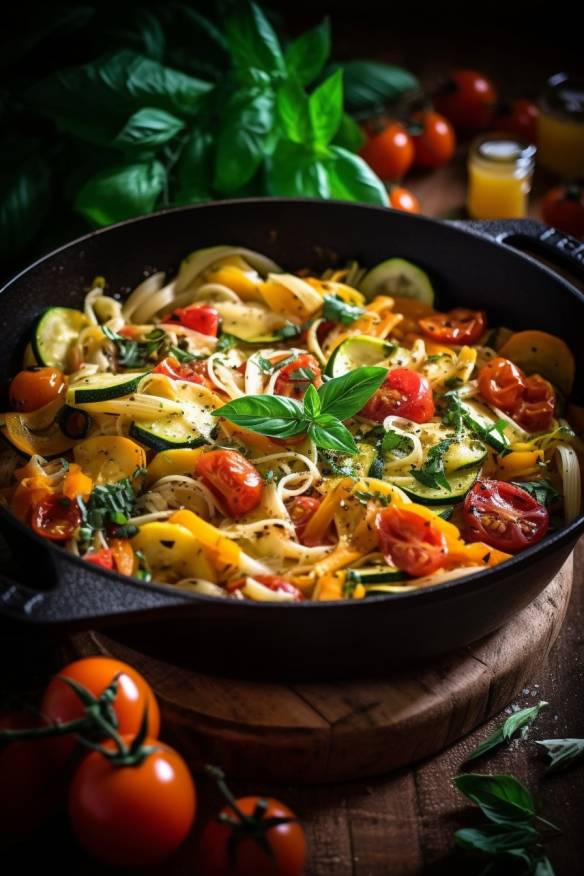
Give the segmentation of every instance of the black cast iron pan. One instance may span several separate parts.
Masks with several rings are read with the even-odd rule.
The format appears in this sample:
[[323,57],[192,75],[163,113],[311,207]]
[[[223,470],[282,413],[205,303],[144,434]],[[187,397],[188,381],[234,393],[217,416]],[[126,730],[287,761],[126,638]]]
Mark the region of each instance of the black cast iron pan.
[[[520,244],[539,252],[549,261],[584,277],[584,246],[535,222],[446,223],[383,209],[345,203],[267,199],[208,204],[168,211],[124,223],[86,236],[41,259],[12,280],[0,293],[0,365],[6,378],[18,370],[23,347],[38,312],[52,304],[80,306],[89,283],[96,274],[106,276],[111,291],[130,289],[154,268],[174,271],[183,257],[192,250],[221,243],[239,244],[265,253],[286,268],[322,267],[354,257],[367,266],[394,255],[412,260],[429,272],[438,291],[440,307],[460,305],[486,309],[492,325],[543,329],[564,337],[578,360],[574,400],[584,399],[584,296],[560,274],[513,248]],[[0,527],[15,555],[16,580],[0,579],[0,610],[15,623],[40,624],[55,627],[116,627],[116,635],[131,644],[192,663],[231,671],[318,675],[373,670],[437,654],[468,643],[493,630],[534,598],[560,568],[584,528],[584,516],[502,566],[421,591],[337,603],[263,604],[208,598],[130,579],[93,567],[53,546],[1,510]]]

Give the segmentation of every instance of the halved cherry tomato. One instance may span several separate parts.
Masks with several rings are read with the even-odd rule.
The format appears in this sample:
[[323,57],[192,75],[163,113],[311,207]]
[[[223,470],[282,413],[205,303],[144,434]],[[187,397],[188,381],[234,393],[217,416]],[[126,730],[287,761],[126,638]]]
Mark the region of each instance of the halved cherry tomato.
[[231,450],[214,450],[204,454],[197,460],[196,473],[224,506],[228,515],[235,518],[240,517],[252,511],[260,504],[264,488],[264,482],[256,467],[245,459],[239,452]]
[[220,319],[220,314],[215,308],[205,305],[196,305],[188,308],[177,308],[171,315],[164,318],[163,323],[179,323],[185,327],[209,336],[217,336]]
[[445,117],[433,111],[424,111],[413,114],[412,120],[423,128],[419,134],[412,134],[415,152],[414,159],[414,165],[425,168],[436,168],[448,162],[453,157],[456,141],[455,134],[451,124]]
[[383,384],[369,400],[361,411],[361,415],[377,422],[381,422],[389,415],[401,416],[419,423],[424,423],[431,419],[435,412],[432,390],[428,381],[424,376],[407,368],[396,368],[388,373]]
[[389,507],[378,512],[375,518],[375,526],[378,533],[380,548],[387,562],[394,565],[399,569],[417,577],[424,576],[432,573],[443,566],[448,552],[447,544],[443,534],[427,520],[414,513],[401,508]]
[[[60,676],[73,679],[97,697],[105,690],[115,676],[119,674],[117,695],[112,707],[118,723],[118,733],[136,734],[140,727],[144,711],[148,710],[148,733],[156,737],[160,729],[160,712],[153,691],[143,676],[128,664],[109,657],[95,656],[80,659],[65,666],[50,681],[43,695],[40,711],[46,721],[57,723],[65,723],[82,717],[84,708],[79,698]],[[47,740],[53,759],[61,764],[74,748],[75,740],[70,733]]]
[[61,494],[51,494],[33,507],[31,521],[32,527],[37,534],[54,541],[63,541],[71,538],[83,520],[78,503]]
[[464,534],[467,541],[481,541],[497,549],[510,553],[518,552],[540,541],[547,532],[549,525],[549,515],[547,509],[524,490],[508,482],[489,479],[477,481],[465,498],[463,511],[465,523]]
[[421,212],[420,204],[416,196],[408,189],[398,186],[391,186],[388,193],[389,206],[394,209],[416,214]]
[[539,107],[533,102],[526,99],[516,99],[509,105],[503,106],[498,113],[494,123],[497,130],[513,133],[530,143],[536,143],[537,139],[537,123],[539,115]]
[[584,239],[584,185],[572,184],[558,186],[550,190],[543,198],[541,208],[543,220],[557,229],[580,239]]
[[455,308],[448,313],[440,313],[420,319],[419,324],[421,331],[433,340],[443,343],[462,345],[469,344],[476,344],[486,329],[486,314],[482,311],[477,311],[464,308]]
[[478,383],[479,391],[486,401],[508,412],[514,410],[525,389],[525,377],[522,371],[511,360],[501,357],[496,357],[481,367],[478,374]]
[[359,154],[382,180],[392,181],[401,179],[407,172],[411,166],[414,155],[414,149],[411,138],[403,125],[398,122],[391,122],[378,133],[373,133],[361,149]]
[[274,388],[274,394],[299,399],[303,398],[310,383],[317,388],[322,385],[322,373],[318,362],[315,357],[310,354],[301,354],[292,362],[283,366],[278,372],[278,376]]
[[555,390],[551,384],[537,373],[526,378],[526,385],[525,390],[514,411],[514,419],[525,429],[530,432],[544,431],[550,427],[554,416],[556,397]]
[[321,499],[316,497],[304,496],[295,497],[289,510],[290,516],[295,528],[297,537],[300,542],[309,546],[314,546],[321,543],[327,543],[327,539],[323,542],[304,541],[304,531],[308,522],[313,516],[321,504]]
[[[200,871],[205,876],[301,876],[305,869],[306,847],[303,829],[290,809],[276,799],[250,796],[237,799],[234,803],[241,814],[252,817],[253,821],[244,822],[232,806],[225,806],[218,815],[207,823],[201,837],[198,860]],[[283,823],[269,825],[272,818],[291,819]],[[228,817],[233,823],[222,821],[222,816]]]
[[495,114],[497,101],[497,93],[493,84],[487,77],[477,71],[469,70],[457,70],[452,73],[434,98],[435,108],[442,114],[456,127],[468,130],[482,130],[489,126]]
[[47,367],[36,367],[20,371],[12,380],[9,393],[11,406],[18,412],[29,412],[34,411],[48,404],[65,390],[65,382],[63,372],[55,368]]
[[103,548],[97,551],[90,551],[83,556],[83,559],[88,562],[100,567],[112,570],[114,566],[114,563],[112,551],[108,548]]
[[[95,857],[113,867],[143,868],[158,862],[170,855],[183,841],[189,833],[195,816],[197,800],[195,786],[187,765],[175,750],[154,738],[147,738],[143,744],[154,749],[135,765],[119,766],[113,763],[100,752],[94,751],[83,760],[75,772],[69,795],[69,815],[71,824],[80,843]],[[115,749],[114,740],[108,740],[103,747]],[[132,736],[121,736],[128,745],[132,741]]]
[[159,362],[153,370],[154,373],[162,374],[176,380],[182,380],[191,382],[202,385],[208,385],[210,382],[208,378],[207,367],[206,361],[200,360],[181,364],[173,357],[168,356]]
[[135,556],[133,548],[129,540],[124,538],[114,538],[110,540],[111,553],[112,551],[114,565],[117,571],[123,575],[132,575],[134,571],[135,561]]
[[[293,584],[284,577],[276,575],[253,575],[252,577],[269,589],[275,592],[284,592],[293,596],[296,601],[302,601],[304,597],[301,591]],[[228,583],[226,589],[230,592],[240,589],[245,586],[246,581],[245,577],[232,580]]]

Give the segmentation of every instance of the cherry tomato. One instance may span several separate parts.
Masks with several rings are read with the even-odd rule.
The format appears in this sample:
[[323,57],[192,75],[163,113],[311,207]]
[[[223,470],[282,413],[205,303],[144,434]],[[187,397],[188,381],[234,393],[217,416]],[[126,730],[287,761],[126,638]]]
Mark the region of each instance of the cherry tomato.
[[[236,799],[236,806],[243,815],[250,816],[258,813],[248,828],[231,806],[224,807],[220,814],[234,819],[234,825],[220,821],[218,816],[208,822],[201,836],[198,861],[201,873],[205,876],[300,876],[304,871],[306,855],[306,846],[303,829],[290,809],[275,799],[251,796]],[[290,821],[261,829],[261,822],[272,818],[295,819]],[[252,826],[259,821],[260,835],[255,834]],[[263,835],[271,851],[267,853],[261,841]]]
[[478,373],[478,383],[479,391],[486,401],[507,412],[514,410],[524,392],[526,384],[523,372],[511,361],[502,357],[496,357],[481,367]]
[[414,156],[414,149],[411,137],[400,122],[391,122],[378,133],[372,134],[360,151],[361,156],[382,180],[392,181],[401,179],[411,167]]
[[162,374],[176,380],[182,380],[191,382],[202,385],[208,385],[210,382],[207,375],[207,366],[206,361],[200,360],[181,364],[173,357],[166,357],[153,368],[153,373],[157,373]]
[[108,548],[103,548],[99,550],[87,552],[83,557],[85,561],[93,564],[99,567],[112,570],[114,566],[114,563],[112,551]]
[[497,94],[493,83],[485,76],[478,72],[470,70],[459,70],[453,72],[443,87],[435,97],[434,102],[436,109],[450,121],[455,127],[470,130],[481,130],[487,128],[493,120],[497,102]]
[[33,506],[31,522],[32,527],[37,534],[54,541],[63,541],[71,538],[83,520],[79,506],[76,502],[61,494],[52,494]]
[[65,390],[65,382],[63,372],[55,368],[47,367],[41,367],[27,369],[19,372],[12,380],[9,393],[11,406],[18,412],[31,412],[43,407],[51,402]]
[[375,523],[379,538],[380,548],[387,562],[415,577],[429,575],[443,566],[448,552],[445,536],[427,520],[412,512],[397,507],[388,507],[376,514]]
[[[252,577],[269,589],[275,592],[284,592],[292,595],[295,601],[302,601],[304,597],[301,591],[293,584],[284,577],[276,575],[253,575]],[[226,589],[230,592],[240,589],[245,586],[246,578],[238,578],[229,582]]]
[[557,229],[580,239],[584,239],[584,186],[574,184],[566,186],[559,186],[549,191],[543,199],[541,208],[543,221]]
[[382,386],[373,394],[360,413],[364,417],[381,423],[388,415],[395,415],[420,423],[424,423],[431,419],[435,411],[432,390],[428,381],[424,376],[407,368],[396,368],[388,373]]
[[264,487],[263,479],[255,466],[246,460],[239,452],[231,450],[214,450],[204,454],[197,460],[196,473],[225,507],[228,515],[235,518],[240,517],[252,511],[260,504]]
[[469,345],[476,344],[486,329],[486,314],[482,311],[477,311],[464,308],[456,308],[447,313],[437,313],[419,320],[419,325],[422,332],[433,340],[442,343],[462,345]]
[[171,315],[164,318],[163,323],[178,323],[185,327],[208,336],[217,336],[220,319],[220,314],[215,308],[205,305],[197,305],[186,308],[177,308]]
[[[108,657],[96,656],[81,659],[67,665],[51,680],[44,693],[41,705],[41,712],[46,720],[56,723],[64,723],[82,717],[84,708],[79,698],[60,676],[68,677],[79,683],[97,697],[102,693],[116,675],[120,672],[117,695],[113,707],[118,723],[118,729],[121,734],[136,734],[140,727],[145,707],[148,709],[148,733],[156,737],[160,729],[160,715],[158,705],[152,690],[142,675],[126,663]],[[49,739],[52,758],[62,763],[72,751],[75,741],[71,734]]]
[[534,374],[526,378],[526,386],[522,397],[515,408],[513,417],[523,428],[530,432],[544,431],[550,427],[554,416],[556,397],[554,389],[550,383],[538,374]]
[[132,575],[134,571],[135,559],[134,551],[129,540],[120,538],[112,538],[110,544],[114,565],[117,571],[123,575]]
[[302,496],[295,497],[289,510],[290,516],[295,528],[297,537],[300,542],[309,546],[315,546],[315,543],[308,543],[303,540],[304,531],[307,524],[321,505],[321,501],[318,497]]
[[498,113],[494,123],[496,129],[514,134],[523,139],[529,143],[536,143],[537,139],[537,123],[539,115],[539,109],[535,103],[526,99],[516,99],[508,106],[503,107],[501,111]]
[[420,204],[416,196],[408,189],[398,186],[392,186],[389,191],[388,196],[389,206],[394,209],[417,214],[421,212]]
[[274,394],[294,398],[298,400],[303,398],[310,383],[317,388],[322,384],[321,368],[315,357],[310,354],[301,354],[295,360],[284,366],[278,371],[278,376],[274,388]]
[[[144,745],[156,748],[138,764],[130,766],[117,766],[98,751],[91,752],[81,763],[75,773],[69,795],[69,815],[71,825],[79,841],[92,855],[111,866],[141,868],[158,862],[170,855],[183,841],[190,831],[196,812],[196,791],[191,775],[184,761],[175,750],[153,738],[146,738]],[[107,740],[105,747],[115,750],[114,740]],[[124,736],[124,742],[131,743],[132,736]]]
[[464,535],[467,541],[481,541],[499,550],[512,553],[522,550],[540,541],[547,532],[549,525],[549,515],[547,509],[524,490],[511,483],[495,480],[486,479],[477,481],[465,498],[463,511],[465,523]]
[[414,157],[414,165],[425,168],[436,168],[448,162],[453,157],[456,141],[454,130],[448,120],[440,114],[433,111],[423,111],[413,115],[413,121],[422,126],[422,131],[418,134],[412,134],[415,152]]

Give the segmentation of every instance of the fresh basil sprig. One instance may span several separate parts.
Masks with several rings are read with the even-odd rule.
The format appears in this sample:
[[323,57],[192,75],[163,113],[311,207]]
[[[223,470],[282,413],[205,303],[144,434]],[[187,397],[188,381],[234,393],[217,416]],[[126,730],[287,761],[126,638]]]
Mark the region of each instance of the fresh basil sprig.
[[323,317],[327,320],[345,325],[349,325],[356,321],[365,312],[364,308],[344,302],[340,297],[333,295],[324,295]]
[[545,748],[550,758],[550,763],[547,771],[555,771],[569,767],[574,763],[584,757],[584,738],[565,738],[563,739],[550,739],[537,741],[537,744]]
[[520,730],[526,731],[529,726],[536,720],[542,710],[546,708],[549,704],[545,701],[540,701],[538,704],[518,711],[506,719],[503,724],[473,750],[469,756],[465,759],[464,763],[467,763],[480,757],[489,751],[497,747],[510,740],[514,734]]
[[450,490],[450,484],[446,477],[444,470],[444,456],[446,452],[455,440],[454,438],[448,438],[439,442],[429,450],[426,461],[420,468],[413,467],[410,469],[412,476],[422,484],[433,489],[440,488]]
[[234,400],[213,412],[214,416],[223,417],[237,425],[266,436],[286,438],[304,434],[309,436],[318,447],[354,455],[359,452],[352,435],[342,422],[359,412],[385,379],[388,370],[380,367],[361,367],[340,377],[331,379],[317,389],[311,383],[307,389],[303,402],[288,397],[267,395],[245,396]]

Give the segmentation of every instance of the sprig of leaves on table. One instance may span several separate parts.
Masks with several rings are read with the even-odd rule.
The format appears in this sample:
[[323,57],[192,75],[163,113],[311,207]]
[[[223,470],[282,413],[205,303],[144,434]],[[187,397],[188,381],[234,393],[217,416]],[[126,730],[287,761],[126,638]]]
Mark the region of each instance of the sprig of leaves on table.
[[266,436],[284,438],[306,435],[312,439],[317,447],[354,455],[359,452],[352,435],[343,422],[358,413],[382,383],[387,374],[387,369],[379,367],[360,367],[340,377],[331,379],[317,389],[310,383],[302,401],[283,396],[263,395],[245,396],[232,401],[213,412],[214,416],[223,417],[237,425]]
[[[64,67],[37,81],[27,81],[20,62],[3,97],[7,135],[0,142],[3,169],[0,175],[0,254],[15,255],[29,244],[51,212],[63,202],[94,225],[102,226],[163,207],[226,197],[267,194],[330,197],[387,205],[384,186],[356,152],[364,142],[360,129],[343,108],[345,88],[349,107],[362,111],[395,101],[418,84],[413,76],[397,67],[361,61],[338,64],[322,72],[330,53],[330,28],[327,20],[285,45],[260,7],[252,2],[217,4],[207,16],[185,3],[173,2],[142,9],[117,10],[112,20],[88,3],[83,7],[88,14],[73,16],[57,11],[40,21],[38,35],[31,28],[21,41],[25,57],[62,30],[76,46],[75,59],[83,55],[84,39],[89,63]],[[63,211],[50,225],[61,229],[74,215]],[[19,53],[8,53],[8,63],[15,64]],[[55,129],[48,129],[43,119],[50,119]],[[96,45],[103,53],[95,58]]]
[[482,756],[488,752],[510,740],[517,732],[522,731],[523,737],[529,727],[537,718],[542,710],[546,708],[549,704],[545,701],[541,701],[533,706],[525,708],[514,713],[507,718],[502,725],[498,728],[474,749],[465,760],[464,763],[468,763]]
[[558,771],[569,767],[581,759],[584,759],[584,738],[565,738],[563,739],[554,739],[540,740],[535,743],[546,749],[546,751],[550,758],[548,772]]

